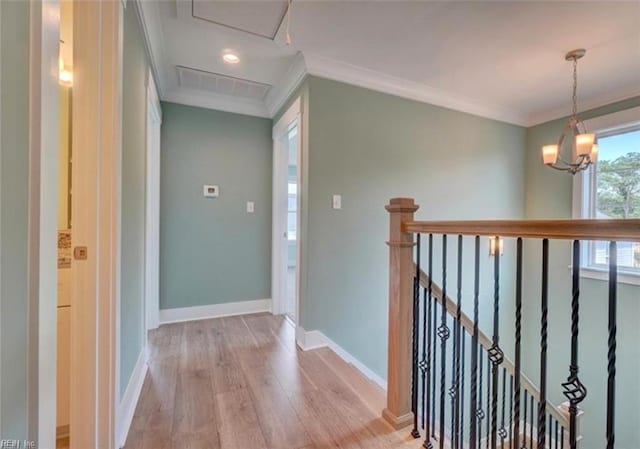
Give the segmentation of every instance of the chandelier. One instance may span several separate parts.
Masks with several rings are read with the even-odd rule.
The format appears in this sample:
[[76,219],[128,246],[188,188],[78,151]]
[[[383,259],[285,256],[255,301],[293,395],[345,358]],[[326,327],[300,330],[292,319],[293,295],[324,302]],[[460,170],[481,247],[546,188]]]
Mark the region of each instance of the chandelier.
[[[572,113],[561,134],[557,144],[549,145],[543,145],[542,150],[543,160],[546,165],[557,170],[565,171],[574,175],[579,172],[585,170],[591,165],[597,161],[598,151],[598,146],[595,134],[587,132],[584,122],[579,119],[577,113],[577,68],[578,60],[586,54],[586,49],[577,49],[566,53],[565,60],[573,62]],[[569,140],[571,140],[571,159],[568,160],[563,157],[563,148],[563,144]]]

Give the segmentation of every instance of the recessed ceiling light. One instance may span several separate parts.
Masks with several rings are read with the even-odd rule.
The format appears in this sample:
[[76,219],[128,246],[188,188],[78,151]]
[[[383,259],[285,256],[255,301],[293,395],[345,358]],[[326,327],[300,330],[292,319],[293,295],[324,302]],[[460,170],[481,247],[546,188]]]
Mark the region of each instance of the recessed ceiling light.
[[223,60],[227,63],[232,64],[236,64],[240,62],[240,58],[237,54],[230,52],[228,52],[223,55]]

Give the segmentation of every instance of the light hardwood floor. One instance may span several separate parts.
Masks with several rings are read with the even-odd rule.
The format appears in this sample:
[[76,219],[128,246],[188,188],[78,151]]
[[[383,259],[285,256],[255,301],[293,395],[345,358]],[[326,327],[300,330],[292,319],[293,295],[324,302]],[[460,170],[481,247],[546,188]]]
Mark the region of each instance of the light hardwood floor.
[[420,442],[410,438],[408,429],[396,432],[379,417],[384,404],[384,392],[327,348],[304,352],[297,348],[294,341],[294,330],[285,319],[267,314],[259,314],[166,325],[150,334],[150,353],[149,370],[131,427],[125,449],[245,449],[254,448],[277,449],[372,449],[420,447]]

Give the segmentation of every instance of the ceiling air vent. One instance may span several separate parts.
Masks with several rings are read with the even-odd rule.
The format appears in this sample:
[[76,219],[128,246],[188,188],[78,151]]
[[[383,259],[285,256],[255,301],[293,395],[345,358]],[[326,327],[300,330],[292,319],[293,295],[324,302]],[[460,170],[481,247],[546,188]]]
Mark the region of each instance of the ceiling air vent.
[[186,88],[207,91],[207,92],[231,96],[236,96],[253,99],[263,100],[269,90],[271,85],[211,72],[180,66],[176,66],[179,85]]

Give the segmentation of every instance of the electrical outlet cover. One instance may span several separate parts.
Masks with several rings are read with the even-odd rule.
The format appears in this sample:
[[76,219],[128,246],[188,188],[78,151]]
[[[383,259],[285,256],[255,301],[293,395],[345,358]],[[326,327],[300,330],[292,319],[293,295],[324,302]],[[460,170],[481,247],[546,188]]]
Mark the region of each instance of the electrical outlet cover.
[[209,198],[215,198],[219,196],[219,186],[215,185],[204,185],[203,188],[203,193],[204,197]]

